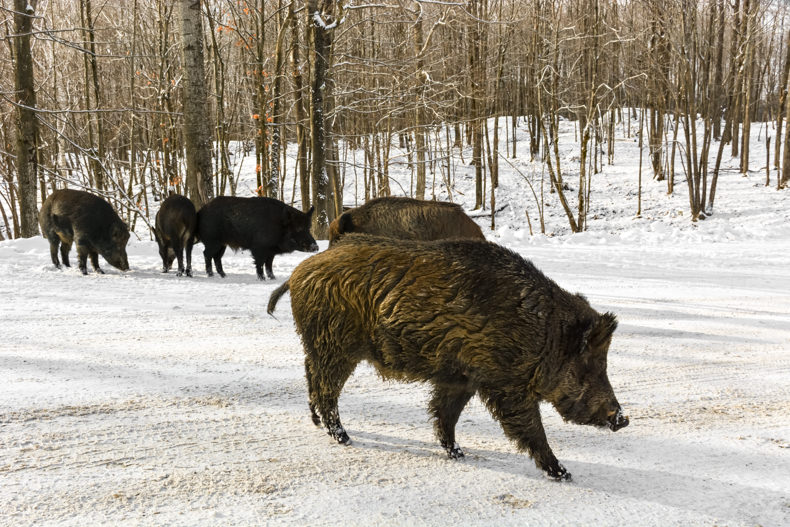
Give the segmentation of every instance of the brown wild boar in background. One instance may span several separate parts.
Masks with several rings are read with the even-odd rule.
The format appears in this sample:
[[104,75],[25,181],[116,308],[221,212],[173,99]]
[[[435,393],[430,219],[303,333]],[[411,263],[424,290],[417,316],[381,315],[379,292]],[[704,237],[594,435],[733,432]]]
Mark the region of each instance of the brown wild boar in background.
[[[156,215],[154,233],[159,249],[159,253],[163,263],[163,272],[167,273],[171,267],[173,262],[177,257],[178,265],[177,276],[182,276],[185,272],[188,277],[192,276],[191,258],[193,246],[196,240],[197,224],[197,215],[195,206],[187,197],[176,194],[170,194],[162,203]],[[186,268],[184,264],[184,254],[186,250]]]
[[87,259],[89,258],[96,273],[104,274],[98,263],[99,253],[111,265],[125,272],[129,269],[126,247],[130,234],[127,226],[107,201],[91,193],[72,189],[55,190],[44,202],[39,213],[39,222],[42,234],[49,241],[52,261],[57,268],[61,267],[58,257],[58,246],[65,267],[70,267],[69,254],[72,243],[76,244],[79,266],[82,274],[87,275]]
[[429,381],[433,387],[429,408],[439,441],[452,459],[464,456],[455,439],[455,427],[462,410],[473,395],[478,394],[507,436],[532,457],[538,467],[554,480],[572,479],[548,446],[539,411],[539,402],[550,401],[565,420],[618,430],[628,424],[607,377],[607,352],[617,323],[613,313],[598,314],[583,296],[565,291],[519,255],[493,243],[474,240],[457,240],[433,242],[405,241],[362,235],[347,235],[330,250],[308,258],[296,267],[288,281],[272,293],[267,310],[272,313],[279,298],[290,288],[293,316],[304,346],[310,409],[316,426],[322,422],[331,436],[344,445],[351,442],[341,423],[337,405],[341,389],[360,361],[369,360],[383,377],[409,381]]
[[361,206],[345,212],[331,223],[329,229],[330,247],[343,235],[352,232],[370,234],[409,240],[433,240],[459,238],[485,239],[481,229],[464,211],[460,205],[448,202],[426,201],[403,197],[383,197],[369,201]]
[[227,247],[234,249],[248,249],[252,253],[258,278],[264,280],[264,268],[269,279],[275,279],[272,268],[274,256],[295,251],[316,252],[319,248],[310,231],[313,207],[306,213],[275,199],[266,197],[246,197],[218,196],[206,203],[198,213],[198,236],[204,247],[204,256],[207,276],[213,276],[212,260],[219,275],[225,277],[221,260]]

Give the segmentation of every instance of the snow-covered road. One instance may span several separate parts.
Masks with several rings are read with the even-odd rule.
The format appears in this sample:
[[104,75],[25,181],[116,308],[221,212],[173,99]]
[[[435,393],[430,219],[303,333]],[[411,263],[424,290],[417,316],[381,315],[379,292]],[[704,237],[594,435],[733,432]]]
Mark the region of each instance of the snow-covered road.
[[300,344],[285,296],[273,319],[264,313],[268,295],[307,254],[297,253],[274,258],[276,281],[258,282],[248,253],[225,255],[227,279],[205,277],[200,245],[196,245],[194,279],[161,274],[155,243],[135,240],[129,247],[130,272],[82,276],[76,268],[60,271],[51,266],[44,238],[0,242],[0,524],[5,525],[469,525],[790,525],[790,240],[723,242],[691,240],[674,244],[579,236],[565,239],[504,240],[566,289],[584,293],[596,309],[614,311],[621,321],[609,354],[609,378],[632,424],[616,433],[564,423],[550,406],[543,407],[544,422],[553,450],[575,478],[571,484],[546,481],[526,454],[519,453],[476,398],[462,414],[456,434],[468,457],[459,462],[448,461],[434,437],[426,409],[426,386],[382,381],[369,366],[360,367],[345,388],[339,404],[354,445],[342,448],[310,423]]

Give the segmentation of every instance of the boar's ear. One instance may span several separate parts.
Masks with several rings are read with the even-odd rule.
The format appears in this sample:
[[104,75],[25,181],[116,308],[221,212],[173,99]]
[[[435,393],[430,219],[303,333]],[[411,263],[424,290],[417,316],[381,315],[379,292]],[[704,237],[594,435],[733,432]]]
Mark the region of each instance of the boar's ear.
[[587,343],[591,349],[599,349],[611,338],[618,324],[616,317],[613,313],[607,312],[599,317],[590,328],[587,335]]
[[351,214],[341,214],[338,219],[339,225],[339,229],[340,233],[352,232],[354,228],[353,220],[352,219]]
[[314,206],[311,206],[309,210],[306,212],[306,216],[307,215],[309,219],[310,218],[314,212]]

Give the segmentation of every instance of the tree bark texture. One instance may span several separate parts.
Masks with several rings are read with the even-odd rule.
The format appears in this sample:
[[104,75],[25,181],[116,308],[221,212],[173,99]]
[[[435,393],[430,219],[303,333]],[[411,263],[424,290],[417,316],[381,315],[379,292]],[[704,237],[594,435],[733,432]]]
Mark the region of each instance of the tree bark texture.
[[184,65],[184,136],[187,166],[187,184],[191,198],[198,209],[213,197],[211,150],[212,138],[209,126],[211,120],[206,117],[209,112],[204,69],[203,37],[200,0],[180,0],[182,27],[182,46]]
[[14,0],[14,20],[16,37],[15,47],[15,101],[17,105],[16,127],[17,131],[16,153],[17,157],[16,167],[17,171],[20,211],[20,237],[34,237],[39,233],[36,189],[38,172],[37,153],[37,120],[35,112],[36,98],[34,87],[34,79],[33,62],[30,43],[35,5],[35,0]]

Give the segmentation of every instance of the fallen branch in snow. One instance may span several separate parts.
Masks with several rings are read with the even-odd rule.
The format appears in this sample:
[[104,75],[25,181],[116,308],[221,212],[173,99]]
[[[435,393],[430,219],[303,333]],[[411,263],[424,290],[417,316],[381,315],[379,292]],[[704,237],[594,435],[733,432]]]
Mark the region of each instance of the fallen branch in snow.
[[[472,218],[489,217],[491,216],[491,212],[480,212],[482,213],[472,214],[467,214]],[[498,208],[494,213],[495,214],[500,212],[509,206],[509,204],[505,204]]]

